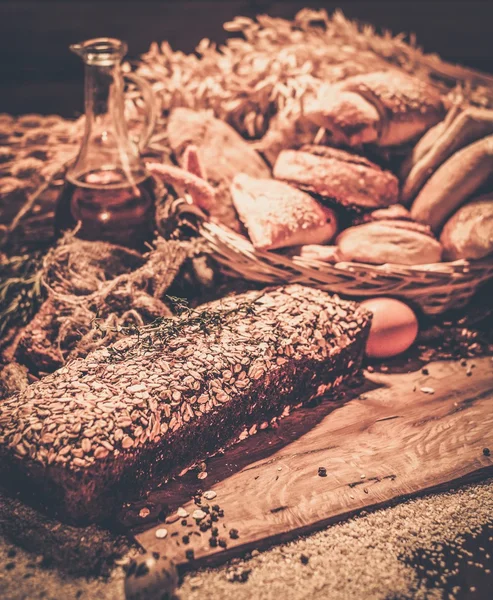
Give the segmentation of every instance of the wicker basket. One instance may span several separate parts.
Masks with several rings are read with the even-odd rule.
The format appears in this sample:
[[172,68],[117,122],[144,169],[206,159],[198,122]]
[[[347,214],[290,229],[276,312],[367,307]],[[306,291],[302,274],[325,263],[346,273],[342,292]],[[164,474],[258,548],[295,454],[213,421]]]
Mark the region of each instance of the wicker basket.
[[266,284],[300,283],[352,298],[391,296],[404,299],[429,315],[433,315],[464,307],[481,284],[493,278],[493,257],[476,261],[460,261],[411,266],[392,264],[376,265],[348,262],[334,264],[297,257],[292,257],[280,252],[256,250],[247,238],[223,226],[200,217],[198,211],[184,200],[180,199],[172,202],[170,209],[171,216],[193,222],[197,232],[202,238],[215,261],[220,265],[222,272],[228,276]]

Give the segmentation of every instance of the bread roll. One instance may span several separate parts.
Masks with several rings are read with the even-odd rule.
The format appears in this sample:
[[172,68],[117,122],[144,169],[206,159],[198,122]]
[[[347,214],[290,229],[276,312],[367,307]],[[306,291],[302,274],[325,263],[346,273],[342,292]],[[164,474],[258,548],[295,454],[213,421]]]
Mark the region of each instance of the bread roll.
[[334,211],[322,205],[309,195],[282,182],[268,179],[256,179],[240,173],[234,178],[231,188],[234,205],[244,225],[255,248],[266,250],[308,244],[323,244],[329,242],[337,233],[337,219]]
[[274,176],[279,179],[323,197],[330,198],[345,206],[355,206],[367,208],[385,207],[398,202],[398,180],[391,172],[382,170],[379,166],[361,156],[332,148],[317,146],[303,146],[300,151],[292,150],[284,150],[279,156],[274,167]]
[[320,261],[335,264],[341,260],[338,247],[331,245],[321,245],[312,244],[303,246],[299,250],[299,257],[304,259]]
[[370,212],[362,212],[353,216],[351,225],[359,225],[365,223],[383,220],[407,220],[412,221],[409,211],[403,206],[399,204],[395,204],[388,207],[376,209]]
[[372,72],[351,77],[330,87],[322,87],[317,99],[309,103],[305,113],[307,117],[320,126],[329,130],[337,140],[342,141],[351,146],[357,146],[364,143],[373,142],[380,146],[396,146],[414,139],[443,118],[444,109],[440,93],[429,84],[417,78],[397,70]]
[[469,259],[481,259],[493,253],[493,193],[489,193],[474,200],[461,207],[448,221],[443,228],[440,240],[444,248],[444,258],[448,260]]
[[429,235],[412,229],[399,227],[404,221],[377,221],[345,229],[336,240],[342,260],[374,264],[392,263],[396,264],[413,265],[435,263],[441,261],[442,248],[439,242]]

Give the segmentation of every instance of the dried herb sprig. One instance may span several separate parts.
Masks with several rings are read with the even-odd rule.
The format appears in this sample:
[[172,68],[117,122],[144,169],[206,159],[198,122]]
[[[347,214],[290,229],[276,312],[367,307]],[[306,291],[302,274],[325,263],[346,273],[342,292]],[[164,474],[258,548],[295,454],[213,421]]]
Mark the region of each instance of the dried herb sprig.
[[[232,308],[221,310],[211,310],[207,308],[191,308],[186,300],[172,296],[165,296],[176,314],[176,317],[161,317],[144,326],[119,326],[116,331],[122,335],[136,338],[133,344],[121,349],[109,346],[109,362],[117,362],[135,354],[139,351],[146,351],[164,348],[170,340],[182,334],[186,330],[199,330],[206,335],[223,327],[232,316],[255,314],[256,304],[265,293],[261,292],[256,298],[250,301],[240,303]],[[103,337],[109,332],[101,326],[98,319],[94,319],[94,325],[101,333]]]
[[44,297],[44,291],[41,283],[42,267],[44,252],[37,251],[30,253],[9,258],[0,265],[0,338],[10,329],[23,326],[29,322],[38,309]]

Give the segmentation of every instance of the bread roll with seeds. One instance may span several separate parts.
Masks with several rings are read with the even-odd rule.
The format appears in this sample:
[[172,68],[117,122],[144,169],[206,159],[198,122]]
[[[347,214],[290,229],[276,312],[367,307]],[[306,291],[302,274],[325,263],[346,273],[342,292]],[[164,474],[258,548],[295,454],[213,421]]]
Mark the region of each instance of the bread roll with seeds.
[[444,248],[444,258],[448,260],[469,259],[480,259],[493,254],[493,193],[489,193],[465,204],[447,221],[441,233],[440,240]]
[[333,239],[337,231],[337,217],[333,210],[322,205],[309,195],[280,181],[260,179],[256,179],[243,174],[235,176],[231,189],[234,205],[244,225],[255,248],[264,250],[303,245],[308,243],[323,244]]
[[281,152],[274,166],[274,177],[320,196],[332,199],[344,206],[353,206],[365,208],[385,207],[394,204],[398,201],[398,179],[390,172],[384,170],[364,157],[341,150],[327,147],[310,145],[302,147],[300,151],[292,150],[285,150]]
[[350,77],[330,88],[323,87],[317,99],[307,106],[306,116],[320,126],[329,130],[336,139],[352,146],[358,146],[364,143],[371,142],[383,147],[400,145],[414,139],[439,122],[444,117],[444,109],[441,96],[437,90],[429,84],[415,77],[396,70],[369,73]]
[[441,166],[426,183],[411,206],[411,215],[415,220],[429,225],[434,232],[439,232],[447,220],[457,209],[492,177],[493,169],[493,134],[476,142],[458,151]]

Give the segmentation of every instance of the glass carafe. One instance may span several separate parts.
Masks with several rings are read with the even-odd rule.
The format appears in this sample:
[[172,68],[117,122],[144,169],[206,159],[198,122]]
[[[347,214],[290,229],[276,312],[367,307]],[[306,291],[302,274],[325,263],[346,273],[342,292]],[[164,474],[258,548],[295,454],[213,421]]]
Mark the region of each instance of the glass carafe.
[[77,227],[76,236],[90,240],[102,240],[142,249],[147,240],[151,239],[154,227],[155,190],[154,181],[147,171],[139,151],[148,142],[156,120],[150,86],[132,74],[126,75],[142,88],[142,95],[147,105],[147,126],[139,145],[130,139],[124,115],[124,81],[120,63],[127,50],[126,44],[120,40],[109,38],[97,38],[69,47],[85,61],[85,131],[77,158],[67,171],[65,184],[58,203],[55,221],[55,227],[58,233]]

